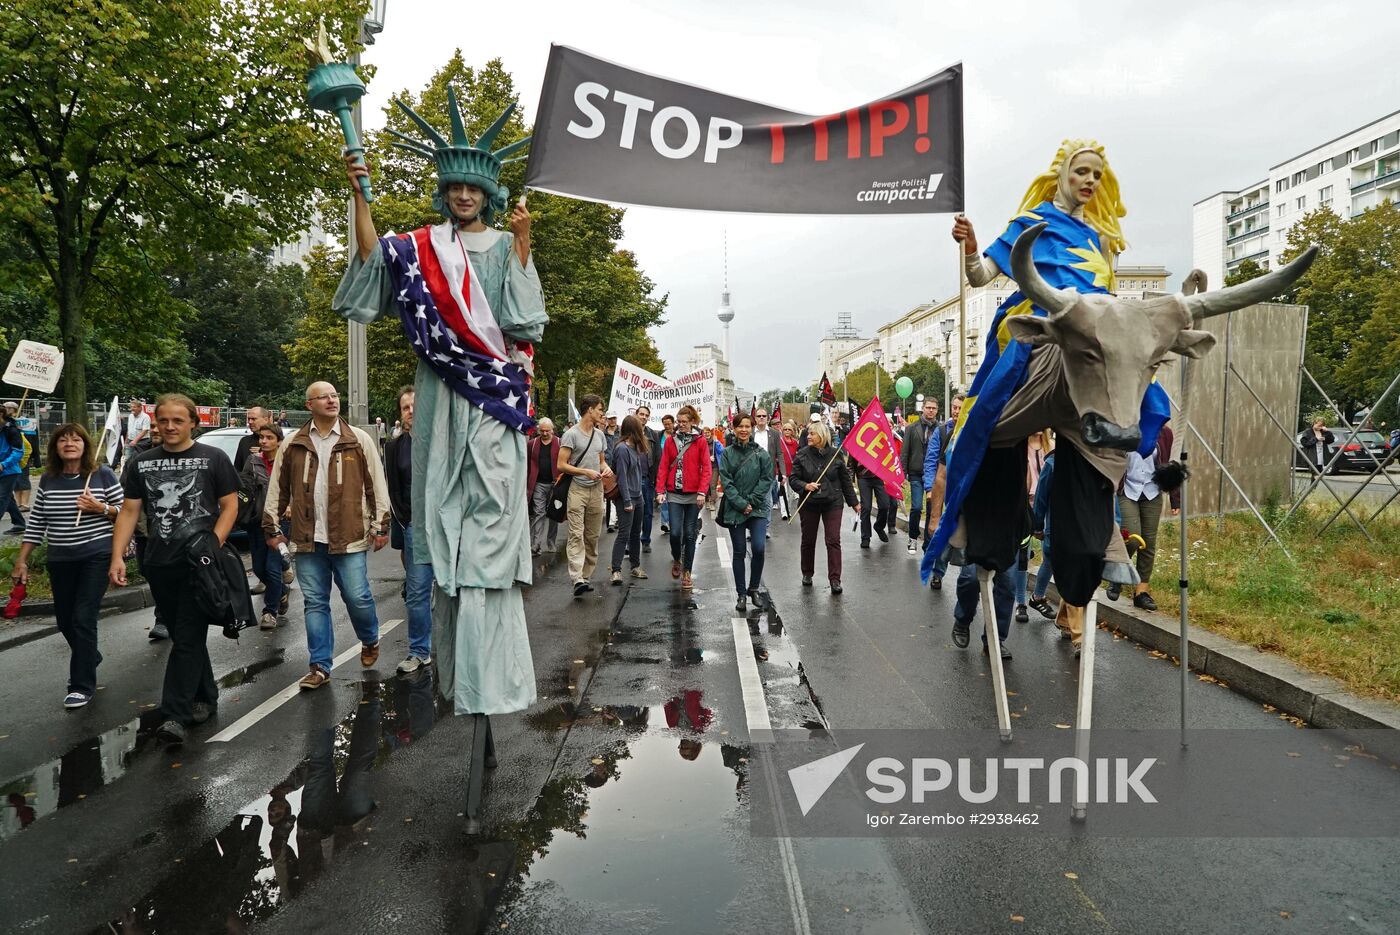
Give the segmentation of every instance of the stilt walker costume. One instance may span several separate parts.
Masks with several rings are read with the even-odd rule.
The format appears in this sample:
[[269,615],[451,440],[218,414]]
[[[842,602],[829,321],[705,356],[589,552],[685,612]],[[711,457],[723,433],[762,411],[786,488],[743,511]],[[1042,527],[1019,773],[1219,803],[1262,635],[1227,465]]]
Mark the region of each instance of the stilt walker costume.
[[[948,547],[953,564],[973,563],[997,570],[1009,568],[1029,528],[1027,518],[1006,514],[1008,502],[1024,514],[1024,498],[1007,498],[1001,478],[1025,478],[1025,432],[1011,438],[996,430],[1000,421],[1015,422],[1007,404],[1028,379],[1034,348],[1013,339],[1005,322],[1011,316],[1027,314],[1042,317],[1047,313],[1018,290],[1000,304],[987,337],[986,351],[955,426],[948,458],[945,508],[920,570],[926,584],[935,561]],[[1000,275],[1012,275],[1011,250],[1020,234],[1033,225],[1047,225],[1032,247],[1036,269],[1049,284],[1087,294],[1114,292],[1116,255],[1126,247],[1117,220],[1125,214],[1116,180],[1097,142],[1065,140],[1049,169],[1032,183],[1005,232],[983,252],[967,256],[968,281],[979,286]],[[1082,438],[1062,428],[1061,449],[1069,459],[1056,474],[1056,489],[1067,501],[1056,515],[1056,553],[1074,549],[1075,555],[1054,556],[1057,584],[1065,592],[1061,577],[1074,576],[1072,604],[1083,605],[1105,573],[1112,579],[1133,574],[1119,555],[1106,571],[1102,542],[1112,543],[1113,493],[1126,465],[1125,452],[1088,445]],[[1087,206],[1073,200],[1070,170],[1076,156],[1090,152],[1104,161],[1097,191]],[[1151,450],[1169,413],[1165,392],[1153,382],[1143,400],[1140,416],[1143,450]],[[1069,488],[1076,479],[1080,489],[1072,495]]]
[[[512,234],[474,223],[487,224],[508,205],[508,192],[498,181],[504,157],[526,147],[528,138],[493,153],[489,149],[515,107],[508,108],[473,145],[467,136],[455,95],[450,89],[451,142],[403,103],[396,102],[429,138],[428,144],[397,133],[398,147],[436,161],[439,185],[433,204],[447,222],[381,238],[366,260],[354,255],[332,303],[342,317],[367,324],[384,315],[397,315],[419,361],[415,380],[416,406],[412,462],[413,562],[432,565],[435,585],[432,610],[439,690],[458,714],[491,715],[523,710],[535,701],[536,689],[520,584],[532,582],[526,502],[526,432],[534,425],[529,406],[533,348],[547,322],[540,282],[531,256],[522,261]],[[446,196],[454,183],[480,188],[484,198],[477,218],[456,218]],[[356,195],[357,213],[369,207]]]

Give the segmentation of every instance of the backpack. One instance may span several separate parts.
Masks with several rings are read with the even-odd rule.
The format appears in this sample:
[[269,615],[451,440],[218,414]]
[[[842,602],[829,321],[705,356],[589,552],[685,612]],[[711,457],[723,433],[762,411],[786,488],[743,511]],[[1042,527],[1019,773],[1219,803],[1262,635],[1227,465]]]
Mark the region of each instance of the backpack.
[[20,462],[20,468],[28,468],[33,454],[33,446],[22,432],[21,437],[23,448],[23,453]]
[[260,524],[260,517],[265,501],[268,485],[268,477],[256,469],[252,458],[261,456],[250,456],[239,476],[238,501],[238,511],[236,521],[236,527],[247,527]]

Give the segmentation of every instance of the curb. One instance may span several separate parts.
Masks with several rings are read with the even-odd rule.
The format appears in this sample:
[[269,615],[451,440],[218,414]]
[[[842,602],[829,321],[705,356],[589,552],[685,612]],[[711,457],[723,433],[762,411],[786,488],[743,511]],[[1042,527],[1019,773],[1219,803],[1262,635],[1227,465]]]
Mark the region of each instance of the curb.
[[[1192,625],[1188,630],[1189,669],[1213,677],[1237,693],[1302,719],[1313,727],[1326,729],[1400,731],[1400,703],[1358,697],[1333,678],[1312,673],[1285,659]],[[1160,651],[1175,660],[1180,649],[1179,620],[1173,616],[1139,610],[1128,603],[1123,609],[1103,599],[1098,601],[1098,618],[1113,631],[1147,648]],[[1400,754],[1400,734],[1393,734],[1384,741],[1391,754]],[[899,524],[907,529],[907,514],[899,514]],[[1057,600],[1059,595],[1052,582],[1051,589]]]
[[[51,601],[43,602],[36,601],[24,605],[21,614],[10,623],[0,629],[0,652],[59,633],[54,617],[54,605]],[[112,591],[104,595],[99,608],[98,619],[142,609],[153,605],[148,584],[143,584],[137,587]]]
[[[1400,730],[1400,704],[1354,695],[1335,679],[1312,673],[1283,658],[1190,625],[1188,632],[1189,669],[1215,677],[1233,691],[1300,718],[1316,728],[1351,730]],[[1100,599],[1097,616],[1113,630],[1139,644],[1162,652],[1175,659],[1180,649],[1179,620],[1164,614],[1143,611],[1133,607],[1121,608]]]

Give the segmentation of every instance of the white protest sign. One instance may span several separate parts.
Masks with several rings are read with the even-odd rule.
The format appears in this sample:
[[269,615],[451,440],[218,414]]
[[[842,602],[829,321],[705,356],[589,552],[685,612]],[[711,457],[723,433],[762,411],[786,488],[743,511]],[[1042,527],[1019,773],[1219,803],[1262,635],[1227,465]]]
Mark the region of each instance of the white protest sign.
[[22,339],[17,345],[2,379],[7,384],[50,394],[57,386],[64,364],[64,354],[56,347]]
[[699,412],[703,425],[714,425],[716,418],[716,404],[718,393],[718,380],[715,364],[708,364],[671,381],[618,358],[606,412],[622,417],[644,404],[651,408],[650,425],[659,429],[663,415],[675,415],[684,404],[694,406]]

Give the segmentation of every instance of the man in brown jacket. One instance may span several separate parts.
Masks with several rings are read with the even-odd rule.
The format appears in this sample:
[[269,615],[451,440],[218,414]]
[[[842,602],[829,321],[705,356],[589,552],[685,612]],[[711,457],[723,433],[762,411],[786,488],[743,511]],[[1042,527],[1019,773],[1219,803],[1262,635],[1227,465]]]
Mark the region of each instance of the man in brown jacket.
[[282,444],[273,465],[262,523],[269,548],[277,549],[287,540],[281,533],[279,518],[290,517],[290,538],[296,549],[296,574],[303,593],[310,666],[299,687],[308,691],[328,682],[335,645],[329,606],[331,581],[334,577],[361,645],[361,666],[372,667],[379,657],[379,625],[367,573],[367,552],[380,550],[387,542],[390,519],[390,499],[378,448],[372,437],[339,417],[339,395],[331,383],[316,382],[307,389],[307,402],[312,419]]

